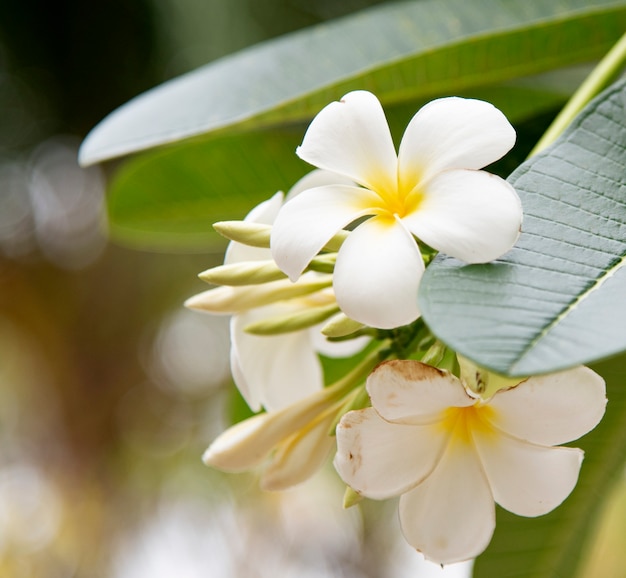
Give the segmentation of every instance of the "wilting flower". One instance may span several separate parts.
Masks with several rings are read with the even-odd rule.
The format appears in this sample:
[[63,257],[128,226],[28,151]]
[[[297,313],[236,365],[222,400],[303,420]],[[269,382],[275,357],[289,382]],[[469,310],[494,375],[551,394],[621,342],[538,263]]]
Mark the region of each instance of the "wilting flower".
[[261,487],[268,490],[282,490],[306,480],[324,463],[335,444],[335,439],[331,431],[342,413],[359,401],[363,390],[362,382],[364,370],[369,370],[378,358],[378,350],[368,354],[352,371],[341,380],[302,399],[278,410],[260,414],[234,425],[219,436],[204,453],[203,460],[206,464],[228,472],[240,472],[260,467],[262,471],[260,481]]
[[347,484],[364,496],[379,500],[400,495],[399,510],[402,530],[408,542],[432,561],[443,564],[474,558],[487,547],[495,527],[495,502],[515,514],[531,517],[542,515],[557,507],[570,493],[576,484],[583,456],[580,449],[556,446],[578,438],[594,428],[603,416],[606,402],[604,380],[590,369],[581,367],[554,374],[530,378],[509,389],[502,389],[485,401],[452,374],[415,361],[390,361],[377,366],[366,382],[373,407],[345,414],[337,429],[338,452],[335,461],[336,469]]
[[488,262],[502,255],[512,247],[518,237],[522,216],[520,201],[514,189],[505,181],[479,169],[502,157],[514,144],[515,132],[502,113],[485,101],[457,98],[442,98],[425,105],[411,120],[402,139],[397,156],[381,104],[373,94],[356,90],[325,107],[312,121],[297,152],[302,159],[317,167],[343,175],[361,186],[338,183],[321,186],[305,191],[289,202],[279,212],[272,231],[272,253],[277,264],[293,280],[297,279],[311,260],[338,230],[361,219],[339,251],[334,272],[333,286],[339,306],[348,317],[373,327],[392,328],[410,323],[418,317],[417,292],[425,265],[413,234],[428,246],[469,263]]
[[[187,300],[186,306],[215,314],[232,314],[230,329],[231,337],[231,370],[235,383],[251,409],[258,411],[263,407],[269,411],[285,407],[322,388],[324,382],[318,352],[329,356],[346,356],[354,353],[364,346],[363,340],[335,344],[322,337],[318,326],[282,334],[261,336],[247,332],[246,328],[254,323],[283,315],[295,314],[313,307],[337,304],[331,286],[331,275],[308,272],[294,284],[287,279],[280,279],[257,285],[223,286],[206,291]],[[231,242],[226,251],[225,264],[271,261],[271,250]],[[283,202],[283,193],[278,193],[270,199],[257,206],[246,217],[244,221],[271,225]],[[289,199],[303,188],[336,181],[339,177],[320,171],[314,171],[298,182],[288,194]]]

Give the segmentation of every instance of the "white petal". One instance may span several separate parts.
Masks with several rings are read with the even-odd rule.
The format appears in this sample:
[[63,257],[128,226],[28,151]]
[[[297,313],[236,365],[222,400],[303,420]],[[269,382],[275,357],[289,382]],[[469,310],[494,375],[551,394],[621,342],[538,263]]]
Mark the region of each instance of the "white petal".
[[203,461],[207,464],[228,471],[243,471],[262,463],[277,445],[318,419],[321,414],[327,412],[329,407],[337,403],[336,394],[328,389],[323,389],[301,401],[274,412],[260,414],[237,424],[228,429],[215,440],[203,455]]
[[474,404],[475,400],[468,395],[458,379],[447,372],[413,360],[391,360],[379,364],[367,378],[367,389],[374,407],[384,420],[399,423],[432,423],[441,418],[441,412],[450,407],[466,407]]
[[417,319],[420,313],[417,304],[417,292],[424,270],[424,264],[416,242],[405,228],[397,221],[375,217],[357,226],[347,238],[339,250],[335,267],[333,285],[337,302],[344,313],[353,320],[373,327],[387,329],[409,324]]
[[263,462],[279,440],[292,432],[288,429],[282,430],[283,423],[278,423],[270,413],[258,415],[238,423],[228,429],[215,439],[203,455],[204,463],[228,472],[240,472],[254,467]]
[[[237,340],[231,340],[230,355],[230,367],[232,377],[240,393],[252,411],[256,413],[261,410],[261,405],[260,392],[259,388],[251,388],[245,376],[239,360],[239,353],[237,347]],[[231,337],[237,329],[234,325],[234,316],[230,321],[230,332]]]
[[278,315],[294,310],[293,307],[275,305],[256,309],[234,317],[231,326],[231,337],[238,356],[238,364],[250,399],[259,401],[269,411],[279,409],[298,401],[323,387],[323,376],[320,362],[314,350],[307,330],[272,336],[257,336],[245,332],[244,328],[250,324],[273,315]]
[[328,417],[320,420],[312,426],[297,432],[290,438],[281,444],[261,477],[260,484],[262,489],[270,491],[280,491],[305,481],[319,469],[326,461],[335,443],[335,438],[330,435],[330,430],[336,414],[332,413]]
[[399,509],[402,531],[407,541],[428,559],[438,564],[449,564],[473,558],[483,552],[489,543],[495,527],[495,507],[488,483],[476,454],[460,443],[447,449],[437,467],[427,479],[400,499]]
[[584,453],[579,449],[559,447],[545,447],[531,444],[501,435],[495,438],[482,432],[473,432],[473,437],[496,502],[506,509],[518,515],[532,517],[546,514],[562,503],[575,487]]
[[373,499],[384,499],[401,494],[412,488],[430,474],[441,455],[446,441],[445,433],[435,426],[420,426],[397,424],[392,424],[382,419],[372,407],[357,411],[352,411],[344,415],[337,428],[337,453],[334,464],[341,478],[358,493]]
[[[224,264],[238,263],[245,261],[253,261],[270,259],[271,255],[270,251],[264,248],[252,247],[240,243],[232,242],[228,245],[225,255]],[[253,208],[243,220],[248,222],[271,225],[274,221],[283,202],[283,192],[278,192],[272,197]]]
[[399,175],[402,188],[411,190],[418,182],[425,182],[441,171],[452,169],[480,169],[500,158],[511,149],[515,142],[515,131],[503,114],[492,105],[484,101],[451,97],[432,101],[419,110],[409,124],[402,139],[399,151]]
[[334,235],[346,225],[363,216],[372,214],[371,207],[381,201],[374,193],[362,188],[339,185],[314,188],[305,191],[283,205],[273,225],[271,236],[271,254],[277,264],[292,280],[296,280],[312,259]]
[[489,404],[494,410],[489,416],[490,421],[499,429],[520,439],[543,445],[557,445],[577,439],[591,430],[598,424],[604,414],[606,403],[605,381],[597,374],[588,368],[582,366],[553,374],[529,378],[513,389],[500,391],[492,399]]
[[469,263],[482,263],[494,260],[512,248],[519,235],[522,219],[521,203],[513,187],[500,178],[484,171],[452,170],[436,175],[422,192],[423,196],[416,210],[402,219],[418,238],[439,251]]
[[371,93],[364,91],[355,91],[346,95],[338,102],[334,102],[325,107],[312,121],[297,152],[298,156],[314,166],[341,174],[371,189],[395,190],[397,183],[397,157],[387,122],[382,108],[377,98]]

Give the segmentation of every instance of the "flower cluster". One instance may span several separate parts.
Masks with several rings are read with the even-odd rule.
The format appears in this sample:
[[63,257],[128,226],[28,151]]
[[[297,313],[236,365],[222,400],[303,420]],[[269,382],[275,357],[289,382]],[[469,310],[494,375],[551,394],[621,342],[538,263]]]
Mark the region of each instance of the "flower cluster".
[[[520,516],[541,516],[558,506],[576,486],[583,455],[581,450],[559,446],[589,432],[601,420],[606,403],[604,381],[588,368],[578,367],[552,375],[515,379],[495,375],[458,356],[437,340],[420,317],[416,296],[425,267],[437,251],[469,263],[487,263],[506,253],[517,241],[522,221],[521,203],[514,189],[504,180],[480,169],[502,157],[514,144],[516,133],[503,114],[487,102],[447,97],[427,104],[410,121],[396,153],[382,107],[374,95],[359,90],[324,108],[312,121],[296,154],[317,168],[296,184],[284,200],[281,192],[252,210],[243,221],[215,224],[230,241],[224,265],[200,274],[205,281],[219,286],[188,299],[187,306],[210,313],[231,315],[231,367],[234,381],[253,412],[264,411],[226,430],[204,453],[205,463],[229,472],[260,468],[262,486],[273,491],[304,481],[321,466],[336,446],[335,469],[355,495],[379,500],[399,496],[400,523],[406,540],[431,560],[443,564],[474,558],[487,547],[495,527],[495,503]],[[319,355],[353,357],[352,369],[333,384],[325,385]]]

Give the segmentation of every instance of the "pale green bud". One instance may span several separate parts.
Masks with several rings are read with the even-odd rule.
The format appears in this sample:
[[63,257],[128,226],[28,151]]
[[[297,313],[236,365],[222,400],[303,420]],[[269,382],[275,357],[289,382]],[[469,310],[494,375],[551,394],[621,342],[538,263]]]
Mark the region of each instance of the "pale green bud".
[[277,280],[286,278],[286,276],[277,266],[273,260],[267,260],[265,261],[252,261],[235,263],[212,268],[199,274],[200,279],[209,283],[217,285],[239,286],[261,284]]
[[286,333],[301,330],[318,324],[324,321],[340,310],[336,304],[331,304],[313,307],[294,313],[276,316],[248,325],[245,329],[246,332],[257,335],[272,335]]
[[327,337],[334,338],[344,337],[352,334],[364,328],[364,325],[347,317],[344,313],[340,312],[340,313],[331,318],[322,329],[321,333]]
[[270,243],[271,225],[261,224],[244,221],[222,221],[213,224],[213,228],[221,235],[232,241],[255,247],[264,248],[270,248]]
[[287,279],[283,279],[259,285],[233,287],[225,286],[214,288],[193,296],[185,301],[185,307],[215,314],[228,314],[241,312],[246,310],[271,304],[280,301],[306,296],[331,286],[332,282],[331,276],[321,276],[310,279],[303,278],[294,283]]
[[[221,221],[213,224],[214,229],[220,234],[230,240],[251,246],[262,248],[270,248],[271,225],[262,224],[245,221]],[[342,229],[325,245],[324,250],[334,252],[338,251],[350,232]]]

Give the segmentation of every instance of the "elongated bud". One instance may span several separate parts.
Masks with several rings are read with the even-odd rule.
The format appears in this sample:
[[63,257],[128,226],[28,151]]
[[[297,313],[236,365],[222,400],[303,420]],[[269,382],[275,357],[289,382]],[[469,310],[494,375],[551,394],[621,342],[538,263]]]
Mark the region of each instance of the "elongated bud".
[[340,313],[332,317],[321,330],[321,333],[327,337],[334,338],[344,337],[352,334],[364,328],[364,325],[347,317],[344,313],[340,312]]
[[300,312],[272,317],[249,325],[245,329],[245,331],[256,335],[274,335],[296,331],[317,325],[339,311],[337,304],[330,304],[310,308]]
[[221,235],[232,241],[255,247],[264,248],[270,248],[270,243],[271,225],[262,224],[244,221],[221,221],[213,224],[213,228]]
[[313,278],[307,278],[303,277],[294,283],[286,279],[270,282],[260,285],[234,287],[224,286],[205,291],[190,298],[185,301],[185,306],[189,308],[215,314],[224,314],[235,313],[281,301],[304,296],[311,294],[331,286],[332,280],[331,276],[318,276]]
[[265,261],[253,261],[236,263],[215,267],[207,270],[199,274],[200,279],[209,283],[217,285],[239,286],[261,284],[277,280],[286,278],[286,276],[278,267],[272,259]]
[[312,260],[306,269],[307,270],[323,273],[333,273],[337,255],[337,253],[330,253],[326,254],[323,254],[316,257]]
[[[262,224],[245,221],[221,221],[213,224],[214,229],[223,236],[232,241],[255,247],[264,248],[270,248],[271,225]],[[323,250],[333,252],[338,251],[350,232],[349,231],[341,230],[328,241]]]

